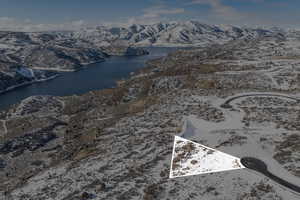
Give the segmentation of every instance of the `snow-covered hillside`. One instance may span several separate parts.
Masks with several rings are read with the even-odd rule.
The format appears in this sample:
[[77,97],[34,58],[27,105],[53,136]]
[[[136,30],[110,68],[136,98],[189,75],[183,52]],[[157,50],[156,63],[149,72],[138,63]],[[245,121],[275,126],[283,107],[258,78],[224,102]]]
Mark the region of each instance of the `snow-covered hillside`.
[[73,37],[88,40],[101,45],[117,40],[121,40],[126,41],[130,44],[138,46],[205,46],[212,43],[221,44],[235,39],[242,38],[251,39],[262,36],[271,36],[276,35],[279,31],[274,29],[252,28],[245,28],[228,25],[210,25],[198,22],[199,21],[188,21],[186,22],[158,23],[151,25],[142,25],[136,24],[126,27],[119,27],[111,28],[103,26],[89,28],[74,32],[70,34]]
[[0,32],[0,92],[7,91],[19,86],[32,83],[38,81],[47,80],[56,76],[57,74],[48,71],[75,71],[80,69],[85,65],[92,63],[105,61],[103,60],[110,55],[141,55],[147,53],[147,52],[141,49],[133,48],[125,44],[120,45],[116,44],[100,45],[96,46],[91,42],[83,39],[70,37],[70,35],[66,32],[36,33],[14,32]]

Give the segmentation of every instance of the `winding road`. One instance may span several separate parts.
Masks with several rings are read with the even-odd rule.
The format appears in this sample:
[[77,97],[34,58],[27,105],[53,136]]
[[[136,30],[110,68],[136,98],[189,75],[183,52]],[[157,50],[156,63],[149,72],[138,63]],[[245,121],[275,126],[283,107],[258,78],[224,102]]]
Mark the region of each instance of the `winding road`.
[[226,100],[221,106],[223,108],[232,108],[232,106],[230,104],[231,102],[240,98],[256,96],[271,97],[277,97],[290,99],[295,101],[300,102],[300,99],[295,97],[293,97],[286,95],[279,94],[263,93],[255,93],[253,94],[245,94],[232,97]]
[[[221,110],[224,114],[224,121],[218,122],[213,122],[201,119],[197,117],[190,117],[186,120],[182,137],[191,140],[196,139],[201,140],[205,140],[217,149],[218,147],[218,130],[232,130],[247,131],[251,130],[249,127],[245,128],[243,121],[243,115],[245,114],[241,108],[233,101],[242,98],[255,96],[281,98],[282,98],[294,101],[300,104],[300,97],[298,98],[294,96],[289,96],[285,94],[275,93],[251,93],[241,93],[221,100],[219,99],[212,100],[212,105]],[[300,194],[300,187],[298,177],[295,177],[286,170],[275,160],[269,158],[269,152],[264,155],[264,149],[260,148],[259,139],[258,142],[250,137],[246,138],[250,140],[241,149],[240,155],[243,166],[251,170],[253,170],[265,176],[276,183],[280,186],[289,190],[289,192],[296,194],[297,198]],[[267,127],[263,126],[263,128],[258,127],[254,130],[266,131],[273,133],[275,131],[273,126]],[[197,133],[201,133],[201,136],[197,137]],[[248,151],[252,149],[254,153]],[[269,164],[269,169],[267,164]],[[258,144],[258,146],[254,145]]]
[[[264,175],[272,180],[277,183],[299,194],[300,194],[300,186],[298,186],[287,181],[271,173],[268,169],[268,168],[267,164],[263,162],[263,161],[253,157],[245,157],[241,158],[241,163],[247,168],[258,172]],[[227,109],[233,108],[231,104],[230,105],[231,102],[240,98],[256,96],[269,97],[274,97],[285,98],[296,101],[296,102],[300,102],[300,99],[298,98],[286,95],[279,94],[265,93],[255,93],[251,94],[245,94],[234,96],[226,100],[221,106],[222,108]]]
[[268,169],[267,165],[262,161],[256,158],[250,157],[243,157],[245,158],[241,158],[241,163],[247,168],[258,172],[264,175],[269,178],[275,182],[300,194],[300,187],[289,182],[271,173]]

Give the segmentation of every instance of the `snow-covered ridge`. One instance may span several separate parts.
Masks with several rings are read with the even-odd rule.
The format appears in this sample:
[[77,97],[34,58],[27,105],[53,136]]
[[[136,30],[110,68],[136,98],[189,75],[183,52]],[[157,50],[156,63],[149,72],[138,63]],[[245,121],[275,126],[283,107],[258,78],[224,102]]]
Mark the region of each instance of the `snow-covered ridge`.
[[88,28],[73,32],[70,35],[75,38],[85,39],[94,41],[96,43],[101,43],[104,41],[124,40],[133,45],[142,46],[204,46],[213,43],[222,44],[231,40],[241,38],[245,38],[249,39],[267,35],[271,36],[283,32],[282,29],[276,29],[240,27],[229,25],[212,25],[206,24],[196,21],[188,21],[186,22],[157,23],[152,25],[147,25],[133,24],[127,27],[114,27],[114,28],[102,26],[92,28]]

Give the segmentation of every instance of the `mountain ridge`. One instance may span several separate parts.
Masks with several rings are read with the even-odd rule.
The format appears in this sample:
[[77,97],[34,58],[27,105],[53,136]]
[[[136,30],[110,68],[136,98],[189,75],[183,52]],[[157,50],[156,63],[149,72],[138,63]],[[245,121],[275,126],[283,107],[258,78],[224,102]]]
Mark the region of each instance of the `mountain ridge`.
[[269,35],[271,36],[279,32],[271,29],[243,27],[228,25],[211,25],[195,21],[187,21],[185,22],[178,22],[162,23],[162,22],[150,25],[133,24],[126,27],[113,27],[99,26],[72,32],[71,35],[76,38],[84,38],[92,40],[96,43],[100,37],[102,41],[112,41],[117,39],[128,41],[131,45],[140,46],[206,46],[212,43],[222,44],[233,39],[248,38],[252,38]]

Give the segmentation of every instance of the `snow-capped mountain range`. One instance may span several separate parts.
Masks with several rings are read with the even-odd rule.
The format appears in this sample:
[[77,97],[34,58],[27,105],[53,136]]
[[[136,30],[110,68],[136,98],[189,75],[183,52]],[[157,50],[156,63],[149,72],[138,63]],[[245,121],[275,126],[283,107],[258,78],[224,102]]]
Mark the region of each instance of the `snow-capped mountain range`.
[[199,21],[188,21],[186,22],[158,23],[151,25],[142,25],[136,24],[126,27],[116,27],[112,28],[101,26],[83,29],[82,30],[69,33],[71,37],[88,40],[101,45],[117,40],[122,40],[127,42],[132,45],[139,46],[202,46],[214,43],[221,44],[229,41],[235,39],[245,38],[249,39],[264,36],[272,36],[279,33],[283,33],[282,29],[250,28],[227,25],[210,25],[198,22]]

